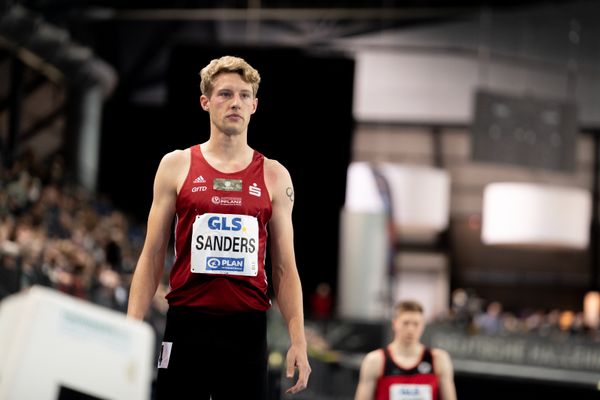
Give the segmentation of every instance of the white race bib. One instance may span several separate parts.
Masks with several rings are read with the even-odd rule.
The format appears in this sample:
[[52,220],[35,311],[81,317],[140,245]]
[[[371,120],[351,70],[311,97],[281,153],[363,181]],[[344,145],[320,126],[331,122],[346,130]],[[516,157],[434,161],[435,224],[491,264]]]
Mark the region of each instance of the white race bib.
[[430,385],[414,384],[394,384],[390,386],[389,392],[390,396],[390,400],[432,400],[432,389]]
[[196,273],[241,275],[242,276],[258,276],[258,249],[259,241],[258,222],[256,218],[252,216],[235,214],[227,214],[207,213],[202,215],[198,215],[194,223],[191,244],[191,272]]

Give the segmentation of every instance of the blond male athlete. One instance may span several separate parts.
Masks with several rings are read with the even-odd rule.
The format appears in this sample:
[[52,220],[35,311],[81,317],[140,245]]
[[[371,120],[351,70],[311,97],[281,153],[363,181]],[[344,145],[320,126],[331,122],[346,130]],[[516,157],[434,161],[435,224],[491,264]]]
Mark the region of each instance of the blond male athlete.
[[404,301],[396,304],[392,326],[394,333],[394,339],[386,348],[374,350],[366,355],[361,365],[359,381],[354,400],[456,400],[456,392],[453,377],[453,369],[450,357],[447,352],[441,349],[428,349],[420,341],[425,325],[422,306],[414,301]]
[[272,277],[275,295],[289,332],[291,343],[287,356],[287,377],[292,378],[296,369],[299,377],[287,393],[296,393],[306,388],[311,370],[307,357],[301,286],[294,255],[292,218],[293,188],[289,173],[279,162],[267,158],[248,146],[248,123],[258,106],[257,94],[260,78],[259,73],[241,58],[227,56],[211,61],[201,72],[201,107],[210,115],[210,136],[207,142],[166,154],[161,161],[155,176],[153,200],[149,215],[145,243],[134,274],[129,301],[128,316],[143,320],[161,278],[173,222],[175,218],[175,243],[176,257],[170,273],[167,321],[158,364],[156,399],[239,400],[264,400],[267,395],[266,312],[270,306],[264,263],[268,238],[272,257]]

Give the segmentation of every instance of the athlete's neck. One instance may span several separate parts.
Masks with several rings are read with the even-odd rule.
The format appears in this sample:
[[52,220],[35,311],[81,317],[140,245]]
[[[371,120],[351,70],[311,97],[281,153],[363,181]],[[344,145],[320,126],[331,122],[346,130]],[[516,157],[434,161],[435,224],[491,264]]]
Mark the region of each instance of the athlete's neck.
[[251,163],[254,153],[253,149],[249,147],[246,143],[230,143],[227,141],[215,140],[211,137],[208,141],[200,145],[202,153],[206,161],[214,168],[222,172],[233,172],[242,170],[248,166]]
[[232,136],[221,133],[222,134],[212,134],[208,141],[202,144],[202,150],[204,154],[209,154],[222,160],[233,160],[247,157],[252,151],[244,137],[240,135]]
[[392,351],[396,356],[408,358],[417,357],[422,354],[423,346],[421,343],[417,342],[408,344],[403,342],[396,340],[391,343],[390,347]]

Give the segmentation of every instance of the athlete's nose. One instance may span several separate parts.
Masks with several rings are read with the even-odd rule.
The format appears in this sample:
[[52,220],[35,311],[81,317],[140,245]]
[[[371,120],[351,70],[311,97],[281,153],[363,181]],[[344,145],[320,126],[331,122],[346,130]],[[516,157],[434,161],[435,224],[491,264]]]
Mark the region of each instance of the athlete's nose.
[[232,100],[231,108],[235,109],[239,109],[240,107],[240,105],[241,99],[239,94],[234,94]]

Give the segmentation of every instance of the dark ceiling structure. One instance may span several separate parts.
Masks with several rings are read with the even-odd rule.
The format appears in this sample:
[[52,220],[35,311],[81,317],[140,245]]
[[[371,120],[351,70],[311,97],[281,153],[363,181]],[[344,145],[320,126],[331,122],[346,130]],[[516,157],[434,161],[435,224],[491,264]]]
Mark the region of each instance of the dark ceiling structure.
[[62,25],[74,20],[96,21],[101,20],[148,21],[212,22],[221,21],[260,21],[264,23],[292,23],[302,21],[322,22],[327,21],[342,25],[361,24],[363,29],[345,31],[363,33],[368,25],[371,31],[397,26],[436,22],[448,19],[469,17],[487,9],[497,11],[541,5],[568,3],[564,0],[494,0],[486,1],[464,0],[414,0],[410,1],[388,0],[375,1],[363,0],[339,0],[333,1],[303,0],[299,1],[265,0],[194,1],[186,0],[171,1],[161,0],[148,1],[136,0],[113,1],[103,0],[25,0],[20,2],[14,2],[42,15],[52,22]]
[[[347,51],[339,47],[339,41],[379,32],[465,20],[484,20],[487,15],[534,8],[559,6],[570,2],[563,0],[493,0],[487,1],[465,0],[381,0],[377,1],[361,0],[229,0],[225,1],[207,0],[27,0],[17,1],[0,0],[0,61],[8,62],[14,54],[30,68],[54,82],[65,80],[80,86],[100,84],[106,97],[117,89],[118,97],[157,103],[164,102],[164,96],[149,95],[164,92],[170,49],[180,43],[195,43],[203,45],[295,47],[313,52]],[[8,105],[8,93],[0,93],[0,102]]]
[[[132,47],[144,49],[137,62],[145,65],[169,43],[178,40],[217,43],[227,40],[222,38],[225,31],[228,40],[249,44],[280,44],[300,47],[327,48],[333,40],[396,28],[438,23],[457,19],[476,18],[487,12],[493,13],[536,6],[569,3],[564,0],[496,0],[486,1],[464,0],[414,0],[410,1],[388,0],[375,1],[355,0],[318,1],[314,0],[289,1],[275,0],[231,0],[227,1],[155,0],[148,1],[136,0],[111,1],[107,0],[29,0],[17,1],[1,0],[0,5],[0,35],[6,36],[18,45],[27,42],[28,47],[32,36],[43,58],[60,46],[56,43],[72,42],[69,51],[75,57],[83,58],[91,56],[88,46],[110,62],[114,59],[116,31],[122,37],[136,37]],[[132,65],[124,67],[115,65],[120,74],[139,75],[139,68],[132,72],[126,72]],[[126,53],[131,54],[126,48],[130,44],[125,40],[117,43]],[[24,11],[28,19],[17,20]],[[53,72],[46,67],[47,73]]]

